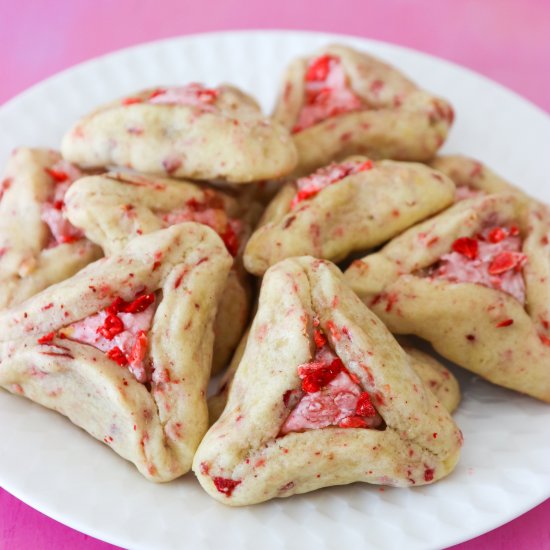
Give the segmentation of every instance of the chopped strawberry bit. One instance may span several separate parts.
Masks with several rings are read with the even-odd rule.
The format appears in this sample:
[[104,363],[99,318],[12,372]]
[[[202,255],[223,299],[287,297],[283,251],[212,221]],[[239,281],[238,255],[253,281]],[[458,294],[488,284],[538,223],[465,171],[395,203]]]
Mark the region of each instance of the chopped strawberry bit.
[[142,330],[138,332],[138,333],[129,357],[129,362],[133,367],[138,366],[142,362],[145,357],[148,343],[147,334]]
[[121,101],[122,105],[127,106],[135,104],[143,103],[144,99],[137,97],[127,97],[129,98],[125,98]]
[[326,79],[328,75],[331,61],[338,61],[338,59],[333,56],[328,55],[324,55],[312,60],[309,66],[305,77],[306,81],[322,81]]
[[550,346],[550,338],[543,334],[539,334],[539,337],[542,343],[547,346]]
[[10,178],[6,178],[1,182],[0,187],[0,201],[1,201],[3,197],[5,192],[11,187],[12,183],[12,179]]
[[521,273],[521,269],[527,261],[527,257],[521,253],[522,243],[518,228],[514,226],[506,227],[497,226],[487,228],[474,237],[462,237],[454,242],[450,253],[445,254],[428,272],[429,276],[443,279],[453,282],[466,282],[478,284],[504,292],[514,297],[521,303],[525,303],[525,283]]
[[69,178],[69,176],[67,172],[63,170],[52,167],[48,168],[48,167],[44,169],[47,174],[54,179],[55,182],[60,183],[67,181]]
[[499,328],[507,327],[513,324],[515,320],[511,319],[506,319],[502,321],[501,321],[496,324],[496,327]]
[[477,239],[472,238],[468,237],[462,237],[457,239],[456,239],[452,245],[452,250],[466,257],[471,260],[478,258],[478,243]]
[[317,348],[322,348],[327,343],[327,339],[321,331],[315,328],[314,333],[314,341]]
[[362,392],[358,400],[356,408],[356,413],[361,416],[372,417],[376,416],[377,412],[370,398],[370,395],[366,392]]
[[424,474],[424,480],[427,482],[429,482],[433,480],[434,478],[434,469],[432,469],[426,468]]
[[308,393],[313,393],[318,391],[336,377],[342,370],[343,365],[340,359],[336,358],[328,365],[322,365],[320,368],[315,365],[315,369],[310,369],[308,365],[299,367],[298,372],[302,380],[302,390]]
[[494,257],[494,258],[489,266],[488,270],[491,275],[498,275],[512,269],[515,269],[522,266],[526,259],[525,255],[515,252],[504,251]]
[[128,359],[126,356],[118,346],[115,346],[106,353],[107,357],[112,360],[116,362],[119,366],[126,366],[128,363]]
[[487,240],[492,243],[497,243],[501,241],[506,238],[507,234],[507,232],[501,227],[495,227],[489,232],[487,236]]
[[127,304],[119,310],[128,313],[139,313],[145,311],[149,306],[155,302],[155,297],[154,293],[150,293],[139,296],[131,302]]
[[294,209],[299,203],[316,195],[325,188],[349,176],[372,169],[373,165],[372,161],[368,160],[366,161],[350,161],[338,164],[335,163],[320,169],[307,177],[301,178],[296,181],[297,192],[291,203],[290,208]]
[[324,55],[311,60],[306,71],[305,80],[304,103],[292,131],[296,133],[334,116],[363,109],[365,105],[359,96],[349,86],[348,79],[340,60],[337,56],[329,55]]
[[51,332],[49,333],[44,335],[37,340],[38,344],[46,344],[52,342],[55,337],[55,332]]
[[241,482],[241,480],[234,480],[229,478],[217,477],[213,477],[212,479],[215,486],[218,491],[223,494],[227,497],[231,496],[234,490]]
[[365,419],[359,416],[352,416],[342,419],[338,424],[338,426],[344,428],[368,428],[368,425]]
[[227,249],[232,256],[236,256],[238,252],[239,248],[239,239],[237,234],[234,230],[230,223],[228,223],[225,231],[220,235]]
[[112,315],[108,315],[105,319],[104,324],[97,329],[97,333],[109,340],[111,340],[118,334],[124,331],[124,325],[122,321],[118,316]]

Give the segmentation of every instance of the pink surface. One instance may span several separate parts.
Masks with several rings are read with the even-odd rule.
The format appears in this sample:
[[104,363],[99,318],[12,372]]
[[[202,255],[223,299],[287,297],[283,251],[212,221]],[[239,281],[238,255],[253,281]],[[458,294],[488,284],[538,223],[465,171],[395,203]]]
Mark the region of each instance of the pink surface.
[[[0,73],[2,77],[0,104],[34,83],[74,64],[111,51],[146,41],[186,34],[229,29],[276,28],[306,29],[350,34],[392,42],[427,52],[469,67],[511,88],[550,112],[550,41],[548,37],[550,3],[546,0],[450,0],[436,2],[432,0],[350,0],[346,2],[330,0],[321,2],[292,0],[242,0],[238,3],[225,0],[158,0],[154,2],[135,0],[72,0],[61,5],[49,2],[0,0]],[[102,550],[113,547],[65,527],[30,508],[0,489],[0,550],[74,548],[90,550]],[[550,548],[550,500],[521,517],[492,532],[453,548],[463,550],[528,548],[534,550]]]

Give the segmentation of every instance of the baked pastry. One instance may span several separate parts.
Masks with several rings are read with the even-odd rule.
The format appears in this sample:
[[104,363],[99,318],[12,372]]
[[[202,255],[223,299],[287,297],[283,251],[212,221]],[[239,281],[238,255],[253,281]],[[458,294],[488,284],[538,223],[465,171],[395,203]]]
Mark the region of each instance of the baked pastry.
[[468,157],[460,155],[443,155],[435,158],[428,164],[434,169],[446,175],[455,183],[456,189],[455,200],[463,200],[469,198],[474,198],[489,194],[499,193],[503,192],[508,193],[514,193],[527,200],[531,200],[523,191],[504,179],[482,163],[478,161]]
[[64,213],[64,196],[71,183],[83,174],[78,168],[62,160],[58,152],[45,149],[21,148],[15,150],[9,158],[0,188],[0,309],[20,302],[49,286],[71,276],[92,261],[100,257],[100,249],[85,239],[80,231],[69,223]]
[[[208,225],[220,235],[231,255],[240,257],[240,253],[250,233],[248,221],[239,219],[240,208],[236,200],[228,195],[192,183],[127,173],[108,173],[103,175],[83,178],[73,185],[66,198],[67,215],[73,224],[85,232],[88,238],[102,247],[106,255],[118,252],[133,238],[185,221],[194,221]],[[225,290],[222,295],[214,327],[215,339],[214,347],[213,372],[217,372],[227,365],[248,321],[251,300],[249,283],[239,260],[229,274]]]
[[[461,398],[460,387],[456,379],[451,372],[433,357],[413,347],[401,345],[409,357],[411,366],[427,388],[431,391],[444,407],[452,414],[459,405]],[[209,421],[212,425],[220,416],[225,408],[232,381],[243,356],[246,346],[248,335],[248,330],[243,336],[232,358],[229,366],[219,381],[216,393],[208,398]]]
[[193,470],[207,493],[226,505],[246,505],[314,490],[322,487],[359,481],[397,486],[420,485],[433,482],[450,473],[458,460],[462,436],[447,410],[438,402],[411,367],[409,358],[377,317],[366,308],[347,286],[337,268],[328,262],[308,257],[287,259],[269,269],[264,278],[257,310],[243,356],[230,389],[227,406],[219,419],[210,429],[199,446],[193,462]]
[[292,132],[299,158],[296,174],[304,175],[332,161],[338,161],[352,154],[362,154],[374,159],[387,158],[397,160],[426,161],[431,159],[445,140],[454,118],[453,109],[447,101],[420,89],[396,69],[370,55],[342,45],[331,45],[310,56],[294,60],[287,69],[273,117]]
[[546,206],[525,202],[519,195],[502,193],[462,201],[441,214],[408,230],[377,252],[353,263],[345,273],[346,280],[363,301],[397,334],[413,334],[429,341],[442,356],[494,383],[550,402],[550,291],[548,285],[550,270],[549,238],[550,234],[550,215]]
[[296,151],[289,133],[279,124],[264,117],[255,99],[234,87],[226,85],[213,89],[194,83],[187,86],[149,89],[104,105],[82,119],[65,135],[62,144],[62,155],[68,160],[85,167],[116,166],[131,168],[137,171],[166,176],[242,183],[285,176],[293,170],[297,161]]
[[188,472],[194,453],[208,425],[205,393],[209,377],[213,343],[213,320],[231,263],[231,258],[219,237],[208,227],[194,223],[183,223],[133,240],[119,253],[93,263],[71,278],[49,288],[19,305],[0,313],[0,386],[62,414],[133,463],[146,478],[155,481],[168,481]]
[[337,262],[346,258],[349,254],[378,246],[412,225],[452,204],[455,190],[452,181],[445,176],[421,164],[386,161],[373,162],[365,157],[355,156],[339,164],[332,164],[284,186],[267,208],[259,226],[248,242],[244,254],[244,263],[247,270],[256,275],[262,275],[268,267],[285,258],[307,254]]

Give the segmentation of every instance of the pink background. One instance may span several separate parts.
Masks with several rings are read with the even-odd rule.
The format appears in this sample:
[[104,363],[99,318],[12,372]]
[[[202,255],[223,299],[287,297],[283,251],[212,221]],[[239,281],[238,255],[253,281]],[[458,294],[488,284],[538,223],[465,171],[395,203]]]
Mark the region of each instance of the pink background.
[[[0,103],[4,102],[34,83],[74,64],[111,51],[146,41],[186,34],[229,29],[288,28],[345,33],[392,42],[427,52],[469,67],[507,86],[550,112],[550,2],[546,0],[289,0],[154,0],[73,0],[64,3],[35,0],[0,0]],[[0,550],[75,548],[89,550],[104,550],[112,547],[66,527],[35,511],[0,489]],[[550,548],[550,500],[499,529],[454,548],[465,550],[528,548],[534,550]]]

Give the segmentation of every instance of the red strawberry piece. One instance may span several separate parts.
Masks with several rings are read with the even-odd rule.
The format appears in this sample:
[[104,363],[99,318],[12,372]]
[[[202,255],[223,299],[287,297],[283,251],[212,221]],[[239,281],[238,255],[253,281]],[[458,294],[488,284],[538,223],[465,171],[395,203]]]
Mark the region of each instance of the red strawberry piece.
[[515,268],[519,266],[523,260],[524,255],[519,253],[505,251],[501,253],[494,257],[489,266],[488,270],[490,275],[498,275]]
[[228,251],[232,256],[236,256],[238,252],[239,248],[239,240],[237,235],[229,223],[228,223],[225,231],[220,235]]
[[67,181],[69,178],[68,174],[64,171],[50,168],[44,168],[45,172],[57,183],[61,183]]
[[468,237],[461,237],[456,239],[452,245],[452,250],[466,257],[471,260],[477,259],[478,255],[478,242],[476,239]]
[[143,99],[136,97],[127,97],[129,98],[124,98],[121,103],[122,103],[122,105],[126,106],[134,104],[142,103],[143,101]]
[[140,363],[144,358],[146,353],[148,340],[147,335],[145,331],[139,331],[136,340],[130,353],[129,359],[129,363],[133,365]]
[[343,365],[341,360],[337,358],[330,363],[330,365],[324,365],[318,368],[312,369],[306,374],[302,380],[302,390],[308,393],[313,393],[318,391],[325,386],[337,376],[343,369]]
[[489,242],[493,243],[497,243],[501,241],[506,238],[507,235],[505,230],[503,228],[499,227],[494,227],[489,233],[487,239],[488,237]]
[[123,366],[127,365],[128,361],[127,357],[125,355],[117,345],[110,350],[106,354],[108,358],[116,362],[118,365]]
[[317,348],[321,348],[327,343],[327,339],[326,338],[320,330],[316,329],[314,329],[314,341]]
[[122,321],[118,316],[114,315],[108,315],[105,320],[103,325],[97,329],[97,333],[99,334],[108,340],[112,340],[116,335],[124,331],[124,325]]
[[224,494],[228,497],[230,497],[235,488],[242,482],[239,480],[234,480],[229,478],[217,477],[213,477],[213,482],[216,488],[220,493]]
[[496,324],[496,328],[500,328],[509,326],[513,324],[515,320],[511,319],[504,319],[506,320],[501,321]]
[[52,342],[55,336],[55,332],[51,332],[47,334],[46,334],[37,340],[38,344],[46,344]]
[[373,417],[377,414],[376,410],[371,401],[370,396],[367,392],[362,392],[359,397],[356,407],[356,414],[362,416],[369,417]]
[[155,299],[154,292],[150,294],[145,294],[137,297],[131,302],[123,307],[120,311],[133,314],[139,313],[145,311],[150,305],[154,303]]
[[305,76],[306,81],[325,81],[330,71],[330,65],[331,61],[337,61],[337,59],[333,56],[327,54],[314,59],[310,63]]
[[367,428],[368,426],[366,422],[362,417],[358,416],[350,416],[352,417],[347,417],[343,419],[339,422],[338,426],[344,428]]

